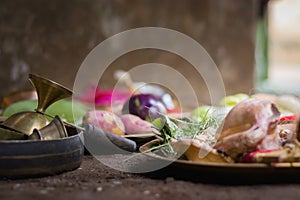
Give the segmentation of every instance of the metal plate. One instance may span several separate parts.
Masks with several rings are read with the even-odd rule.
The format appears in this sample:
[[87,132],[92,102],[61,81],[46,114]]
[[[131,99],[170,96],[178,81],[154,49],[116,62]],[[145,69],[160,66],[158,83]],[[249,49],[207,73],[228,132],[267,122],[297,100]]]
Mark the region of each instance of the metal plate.
[[[158,155],[148,151],[148,152],[144,154],[151,158],[153,162],[163,162],[167,163],[167,166],[159,170],[147,173],[145,174],[155,178],[160,178],[173,177],[179,179],[208,183],[227,184],[248,184],[293,183],[300,183],[300,162],[286,163],[272,163],[268,164],[260,163],[215,163],[198,163],[186,160],[173,160]],[[140,152],[145,152],[158,141],[154,140],[140,147]]]
[[83,159],[84,147],[82,139],[82,132],[78,133],[76,129],[71,127],[67,127],[67,131],[70,136],[62,139],[52,140],[46,140],[42,141],[38,140],[14,140],[0,141],[0,177],[15,178],[35,177],[40,176],[52,175],[75,169],[79,167]]

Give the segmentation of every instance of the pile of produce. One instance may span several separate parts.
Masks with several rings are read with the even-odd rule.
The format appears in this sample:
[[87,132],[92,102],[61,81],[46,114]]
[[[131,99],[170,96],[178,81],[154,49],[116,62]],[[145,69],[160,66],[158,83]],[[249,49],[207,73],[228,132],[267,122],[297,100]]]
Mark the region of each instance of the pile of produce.
[[98,110],[89,112],[84,116],[83,124],[92,124],[102,129],[119,135],[149,133],[155,134],[161,141],[150,149],[152,152],[171,158],[176,158],[188,160],[195,162],[207,162],[228,163],[245,162],[249,163],[260,162],[268,163],[271,162],[295,162],[300,160],[300,148],[298,140],[298,125],[299,127],[298,115],[300,112],[300,100],[294,96],[277,96],[266,94],[257,94],[253,95],[237,94],[225,97],[218,106],[203,105],[195,109],[183,118],[177,118],[173,117],[166,107],[163,101],[153,94],[140,94],[133,95],[126,100],[123,105],[121,114],[117,114],[110,111]]
[[191,113],[191,117],[186,119],[174,119],[167,116],[163,119],[154,120],[154,124],[160,132],[162,138],[161,142],[157,146],[153,147],[154,152],[167,157],[178,157],[196,162],[219,162],[226,163],[245,162],[249,163],[260,162],[266,163],[277,162],[296,162],[300,160],[299,127],[298,113],[300,113],[299,107],[300,103],[299,99],[293,96],[276,96],[264,94],[259,94],[250,96],[243,94],[237,94],[223,99],[219,107],[211,106],[202,106],[196,109]]
[[[161,141],[154,146],[150,150],[163,156],[188,160],[195,162],[217,162],[228,163],[245,162],[249,163],[260,162],[266,163],[273,162],[298,162],[300,158],[299,127],[300,101],[298,97],[285,95],[279,96],[264,94],[249,95],[245,94],[237,94],[225,97],[218,106],[203,105],[193,110],[183,117],[174,117],[174,112],[178,112],[180,108],[176,107],[176,102],[168,93],[158,86],[150,86],[137,88],[133,83],[127,80],[130,89],[126,91],[101,90],[97,88],[95,94],[89,94],[89,91],[76,102],[64,100],[57,102],[49,107],[47,113],[53,116],[57,115],[67,122],[81,126],[92,125],[100,129],[122,137],[126,135],[153,134]],[[7,117],[17,112],[34,110],[38,104],[35,99],[15,103],[5,108],[2,114]],[[96,104],[96,110],[89,110],[88,103]],[[116,104],[122,107],[115,112],[113,108]],[[74,120],[74,115],[79,116],[79,120]]]

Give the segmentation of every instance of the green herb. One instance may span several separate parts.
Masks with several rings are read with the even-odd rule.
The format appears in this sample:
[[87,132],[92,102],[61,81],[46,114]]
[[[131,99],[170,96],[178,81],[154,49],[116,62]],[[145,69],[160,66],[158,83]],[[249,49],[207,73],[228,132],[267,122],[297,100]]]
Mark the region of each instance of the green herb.
[[[163,114],[163,118],[158,118],[152,122],[154,127],[159,132],[159,136],[162,138],[162,142],[156,146],[152,147],[150,150],[158,154],[162,154],[168,157],[176,157],[177,153],[173,149],[170,143],[171,138],[172,139],[178,140],[183,139],[193,139],[197,137],[201,138],[201,142],[202,141],[208,144],[213,144],[215,141],[215,133],[221,122],[220,118],[215,118],[211,116],[204,117],[202,121],[194,121],[188,118],[180,119],[173,118]],[[208,131],[209,129],[214,131]]]
[[203,132],[209,128],[217,128],[221,122],[215,118],[209,117],[210,118],[205,118],[205,120],[195,122],[190,120],[190,121],[179,119],[174,118],[170,118],[166,116],[166,125],[164,128],[166,133],[169,133],[169,136],[177,140],[184,139],[193,139],[197,136],[201,135],[202,134],[206,134]]

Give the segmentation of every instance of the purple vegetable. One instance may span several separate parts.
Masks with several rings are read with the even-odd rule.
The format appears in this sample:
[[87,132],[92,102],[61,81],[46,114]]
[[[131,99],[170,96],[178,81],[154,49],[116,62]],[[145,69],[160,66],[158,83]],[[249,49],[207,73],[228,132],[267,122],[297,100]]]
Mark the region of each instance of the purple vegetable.
[[162,102],[156,97],[154,95],[150,94],[138,94],[129,98],[123,107],[122,113],[125,114],[131,114],[136,115],[145,120],[151,121],[157,118],[162,118],[162,114],[166,114],[166,109]]

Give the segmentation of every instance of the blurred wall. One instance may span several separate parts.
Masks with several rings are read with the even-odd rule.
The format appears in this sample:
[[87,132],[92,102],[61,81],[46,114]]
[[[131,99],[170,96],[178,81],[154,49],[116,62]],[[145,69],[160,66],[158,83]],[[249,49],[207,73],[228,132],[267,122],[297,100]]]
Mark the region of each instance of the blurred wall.
[[[200,42],[212,57],[219,69],[223,77],[227,94],[238,92],[250,93],[254,85],[254,53],[257,1],[253,0],[184,0],[59,0],[0,0],[0,7],[0,97],[13,91],[27,87],[31,87],[27,80],[28,73],[37,73],[71,88],[78,69],[86,56],[95,46],[107,38],[119,32],[133,28],[150,26],[170,28],[181,32]],[[128,70],[137,65],[152,62],[157,62],[171,66],[183,73],[189,79],[201,102],[208,102],[209,96],[205,84],[186,61],[170,53],[153,50],[146,50],[132,52],[119,58],[111,65],[102,78],[100,85],[106,88],[114,84],[112,73],[117,69],[123,69]],[[173,81],[172,77],[165,77]]]

